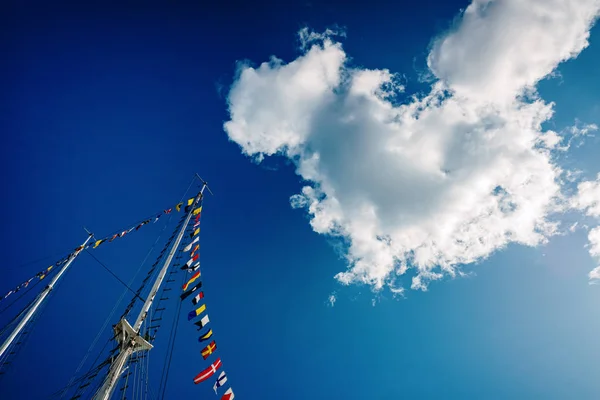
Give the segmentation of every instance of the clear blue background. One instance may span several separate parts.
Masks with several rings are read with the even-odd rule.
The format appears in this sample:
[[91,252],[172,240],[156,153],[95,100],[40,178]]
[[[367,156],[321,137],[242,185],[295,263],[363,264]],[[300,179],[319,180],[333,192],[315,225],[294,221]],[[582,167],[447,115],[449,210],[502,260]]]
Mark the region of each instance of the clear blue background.
[[[291,210],[287,199],[302,187],[291,166],[280,160],[268,160],[267,168],[250,163],[228,139],[221,126],[228,118],[225,97],[239,59],[260,63],[273,54],[288,62],[299,56],[296,32],[305,25],[318,31],[337,24],[348,30],[344,46],[354,65],[406,74],[408,92],[426,89],[418,80],[432,38],[444,32],[466,1],[421,1],[417,2],[285,3],[167,2],[163,4],[43,4],[32,2],[7,2],[1,7],[0,122],[3,181],[1,240],[0,293],[7,291],[86,239],[83,225],[101,236],[178,202],[195,171],[209,181],[216,196],[206,198],[202,222],[202,266],[208,310],[223,364],[238,399],[395,399],[399,398],[492,399],[596,399],[600,397],[600,317],[600,287],[588,286],[586,273],[595,266],[584,249],[585,231],[552,239],[548,245],[537,249],[513,246],[476,266],[464,268],[474,276],[433,284],[428,293],[408,291],[406,299],[395,299],[387,291],[375,296],[368,287],[340,287],[332,277],[346,267],[327,239],[312,232],[302,211]],[[1,399],[42,399],[66,384],[124,288],[85,253],[81,255],[51,298],[26,344],[0,383]],[[557,102],[555,119],[547,125],[560,130],[578,118],[585,122],[599,122],[600,108],[599,94],[600,29],[592,30],[591,45],[578,59],[560,66],[562,77],[541,83],[543,98]],[[212,398],[212,381],[194,386],[192,377],[209,364],[200,357],[196,331],[184,319],[191,306],[187,302],[182,310],[166,398]],[[95,255],[125,281],[130,279],[163,226],[157,223],[96,250]],[[561,161],[591,177],[600,169],[598,138],[592,138]],[[163,326],[150,357],[152,387],[158,388],[169,327]],[[325,300],[333,290],[339,294],[335,307],[328,307]],[[0,315],[2,326],[10,318],[8,311]],[[130,298],[127,294],[111,324]]]

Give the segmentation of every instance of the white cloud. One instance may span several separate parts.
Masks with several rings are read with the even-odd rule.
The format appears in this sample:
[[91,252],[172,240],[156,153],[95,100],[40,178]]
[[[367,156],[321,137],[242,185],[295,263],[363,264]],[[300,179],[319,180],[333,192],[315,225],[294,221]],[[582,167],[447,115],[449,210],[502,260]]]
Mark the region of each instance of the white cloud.
[[436,40],[427,63],[437,78],[429,94],[414,97],[407,104],[397,105],[391,100],[402,88],[389,70],[367,70],[350,66],[341,44],[332,40],[331,33],[313,36],[301,30],[314,44],[290,64],[274,58],[256,68],[243,66],[228,95],[230,119],[224,126],[231,140],[239,144],[244,153],[257,159],[278,153],[295,161],[298,173],[309,184],[290,200],[293,207],[308,209],[312,227],[318,233],[343,237],[347,242],[348,270],[335,276],[344,284],[359,282],[370,284],[377,290],[386,285],[400,291],[396,278],[414,269],[412,288],[425,289],[429,281],[456,275],[460,264],[473,263],[512,242],[533,246],[546,241],[556,230],[556,224],[549,219],[560,193],[559,178],[562,171],[552,160],[552,153],[560,141],[550,133],[541,131],[541,124],[552,116],[552,105],[536,97],[531,86],[552,72],[559,62],[577,55],[587,44],[590,25],[600,6],[599,1],[513,0],[498,2],[474,0],[452,32]]
[[580,182],[577,187],[577,194],[571,198],[571,203],[573,207],[582,211],[589,216],[596,217],[600,217],[600,173],[597,178],[597,180]]
[[327,303],[330,307],[333,307],[335,304],[337,300],[337,297],[336,292],[334,292],[330,294],[328,298]]
[[[573,208],[580,210],[586,215],[591,217],[600,218],[600,174],[598,174],[596,181],[584,181],[579,183],[577,187],[577,193],[571,199],[571,204]],[[600,262],[600,225],[588,231],[588,250],[591,256]],[[600,279],[600,265],[589,273],[590,283],[597,283]]]
[[[589,250],[590,255],[600,262],[600,227],[597,227],[590,230],[588,234]],[[600,279],[600,265],[590,272],[588,276],[590,280],[590,283],[597,283]]]
[[428,59],[429,66],[436,76],[445,81],[460,95],[485,101],[512,101],[514,97],[527,89],[532,89],[537,82],[553,72],[558,63],[574,57],[588,45],[589,27],[596,16],[600,5],[598,0],[474,0],[467,8],[454,31],[436,41]]

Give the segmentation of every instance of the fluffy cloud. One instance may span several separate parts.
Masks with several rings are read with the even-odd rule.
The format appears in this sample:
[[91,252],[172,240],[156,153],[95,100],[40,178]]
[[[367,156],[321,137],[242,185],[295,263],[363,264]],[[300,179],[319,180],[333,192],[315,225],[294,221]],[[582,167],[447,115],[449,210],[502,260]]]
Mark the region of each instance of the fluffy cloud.
[[300,32],[303,54],[288,64],[274,57],[257,68],[242,66],[228,96],[230,120],[223,125],[230,139],[238,144],[244,153],[258,160],[277,153],[295,161],[297,172],[308,184],[290,200],[293,207],[307,209],[315,232],[342,237],[347,243],[348,270],[335,276],[344,284],[358,282],[370,284],[377,290],[386,285],[401,294],[400,276],[413,270],[412,288],[426,289],[428,282],[448,275],[455,276],[461,264],[474,263],[512,242],[533,246],[545,241],[557,228],[549,218],[561,193],[558,178],[562,171],[552,160],[552,153],[560,142],[553,132],[543,132],[540,125],[552,116],[552,106],[536,96],[532,87],[555,69],[560,62],[577,55],[587,44],[590,26],[600,6],[597,0],[520,0],[492,1],[474,0],[451,32],[435,41],[427,63],[437,79],[430,92],[398,106],[394,97],[403,89],[389,70],[363,70],[350,66],[341,44],[335,41],[331,33],[311,34],[305,30]]
[[[577,187],[577,193],[571,199],[571,203],[572,207],[581,211],[586,215],[591,217],[600,218],[600,173],[595,181],[584,181],[579,183]],[[600,262],[600,225],[590,230],[588,234],[588,250],[591,256]],[[600,265],[589,273],[589,278],[592,284],[600,280]]]
[[594,217],[600,217],[600,174],[599,174],[596,181],[588,181],[580,182],[577,187],[577,193],[571,200],[572,206],[577,209],[583,211],[586,215]]
[[[589,251],[590,255],[600,261],[600,226],[590,230],[589,235],[588,233]],[[588,273],[589,278],[591,282],[589,283],[597,283],[600,279],[600,265]]]

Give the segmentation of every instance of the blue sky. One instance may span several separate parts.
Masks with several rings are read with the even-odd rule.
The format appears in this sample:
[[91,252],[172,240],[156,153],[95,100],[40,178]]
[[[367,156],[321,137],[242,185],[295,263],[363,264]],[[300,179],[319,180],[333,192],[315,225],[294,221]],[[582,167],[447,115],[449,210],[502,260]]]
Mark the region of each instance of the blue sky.
[[[595,317],[600,298],[599,286],[588,283],[588,273],[599,264],[588,254],[588,228],[595,226],[593,213],[582,206],[552,214],[563,226],[543,243],[527,246],[512,242],[491,245],[490,253],[458,268],[466,276],[444,276],[428,284],[427,291],[410,289],[415,267],[401,276],[397,264],[379,291],[369,279],[377,276],[371,264],[347,286],[334,276],[348,269],[344,244],[358,237],[349,233],[343,240],[314,232],[307,209],[292,209],[289,198],[316,181],[296,175],[300,154],[268,157],[261,163],[249,159],[224,131],[223,124],[233,119],[227,98],[241,68],[257,67],[274,55],[285,65],[306,55],[297,36],[302,27],[319,34],[328,28],[344,30],[346,37],[321,38],[306,45],[319,47],[327,40],[342,44],[349,72],[387,68],[398,76],[406,91],[395,95],[398,102],[410,103],[410,94],[427,95],[433,80],[421,80],[434,39],[445,36],[468,1],[422,1],[393,6],[373,1],[342,7],[335,3],[258,4],[250,8],[233,3],[215,7],[181,4],[135,6],[10,4],[2,14],[3,48],[8,60],[0,66],[5,97],[1,100],[0,129],[4,132],[1,152],[4,177],[1,280],[2,294],[85,240],[84,226],[102,236],[178,202],[195,171],[207,179],[216,195],[205,200],[202,222],[201,255],[207,305],[220,356],[237,397],[242,399],[533,398],[598,398],[599,321]],[[0,398],[45,398],[67,383],[124,288],[88,255],[82,253],[51,298],[0,386]],[[600,29],[592,27],[589,44],[577,57],[560,64],[554,77],[543,79],[537,86],[541,100],[554,103],[554,116],[543,122],[543,127],[565,135],[569,127],[600,123],[600,80],[595,72],[600,56]],[[189,304],[182,307],[166,398],[212,396],[212,381],[193,386],[192,377],[209,364],[201,358],[195,330],[185,321]],[[163,226],[155,223],[120,241],[98,248],[95,255],[125,281],[129,281]],[[559,190],[572,197],[579,182],[594,180],[600,168],[598,135],[578,138],[567,151],[548,150],[555,165],[580,173]],[[478,66],[466,54],[458,72],[452,66],[438,64],[451,87],[469,97],[475,69],[464,78],[461,71]],[[265,86],[271,89],[251,98],[257,113],[241,114],[249,124],[244,138],[259,146],[251,131],[262,124],[250,117],[286,101],[268,102],[279,87]],[[170,326],[162,327],[150,357],[150,384],[157,388]],[[301,120],[308,115],[280,113],[276,122]],[[321,170],[321,176],[341,193],[348,189]],[[272,66],[273,75],[257,75],[268,86],[279,67]],[[257,94],[248,86],[238,85],[239,93]],[[0,315],[2,326],[11,316],[9,311]],[[483,97],[501,91],[492,85]],[[332,308],[327,301],[332,292],[337,298]],[[406,192],[423,193],[416,187],[406,186]],[[575,222],[580,223],[573,233],[567,229]],[[99,348],[103,344],[110,332],[104,331]],[[318,149],[318,140],[306,148]],[[498,50],[490,45],[485,54]]]

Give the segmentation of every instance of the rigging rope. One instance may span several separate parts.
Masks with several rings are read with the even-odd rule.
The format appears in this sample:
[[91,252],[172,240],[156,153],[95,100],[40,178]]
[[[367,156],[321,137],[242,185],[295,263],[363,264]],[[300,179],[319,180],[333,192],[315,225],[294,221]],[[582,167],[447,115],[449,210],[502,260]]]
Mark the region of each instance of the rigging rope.
[[[106,328],[123,299],[127,293],[128,289],[125,289],[115,304],[111,312],[105,320],[104,323],[98,332],[96,337],[90,346],[87,353],[81,361],[77,369],[73,375],[69,383],[65,388],[63,393],[60,398],[62,399],[67,390],[73,385],[76,376],[82,368],[102,333]],[[149,249],[134,275],[131,279],[129,285],[131,285],[143,267],[165,231],[173,216],[170,215],[159,235]],[[92,369],[97,362],[107,345],[114,339],[114,334],[105,344],[87,372],[82,378],[85,378],[92,370]]]
[[[181,309],[182,303],[181,301],[177,301],[178,305],[177,310],[174,317],[169,340],[169,345],[167,353],[165,359],[165,365],[163,368],[163,375],[162,373],[159,389],[159,394],[161,399],[163,399],[166,390],[167,384],[173,352],[180,318],[179,317]],[[185,283],[186,274],[182,274],[182,283]],[[181,249],[179,253],[180,257],[183,252]]]
[[142,298],[135,292],[122,280],[112,271],[94,255],[86,249],[86,253],[88,254],[96,261],[105,269],[116,279],[125,287],[134,294],[134,296],[145,302],[145,299]]

